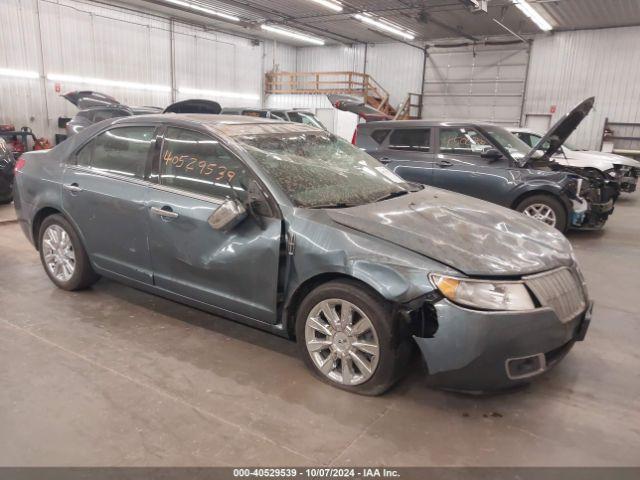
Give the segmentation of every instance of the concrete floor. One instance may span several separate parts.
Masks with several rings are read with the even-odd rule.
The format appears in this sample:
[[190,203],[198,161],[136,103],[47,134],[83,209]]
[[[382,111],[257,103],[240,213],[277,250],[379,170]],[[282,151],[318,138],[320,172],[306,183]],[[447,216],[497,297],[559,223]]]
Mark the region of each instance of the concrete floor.
[[37,256],[15,223],[0,224],[0,465],[145,465],[170,466],[203,465],[394,465],[575,466],[640,465],[640,315],[637,303],[640,292],[640,194],[623,198],[605,231],[570,234],[596,302],[595,317],[586,341],[578,345],[558,368],[524,390],[488,397],[471,397],[427,389],[415,372],[385,396],[371,399],[340,392],[313,379],[296,355],[295,346],[288,341],[103,279],[90,291],[69,293],[56,289],[46,277]]

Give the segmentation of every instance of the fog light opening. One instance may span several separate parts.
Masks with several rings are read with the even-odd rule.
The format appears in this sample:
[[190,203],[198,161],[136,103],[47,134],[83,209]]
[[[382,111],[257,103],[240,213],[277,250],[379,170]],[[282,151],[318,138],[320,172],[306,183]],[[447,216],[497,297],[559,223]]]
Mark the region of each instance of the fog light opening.
[[506,372],[508,377],[513,380],[521,379],[531,377],[542,373],[546,368],[546,359],[544,353],[524,357],[507,359],[506,364]]

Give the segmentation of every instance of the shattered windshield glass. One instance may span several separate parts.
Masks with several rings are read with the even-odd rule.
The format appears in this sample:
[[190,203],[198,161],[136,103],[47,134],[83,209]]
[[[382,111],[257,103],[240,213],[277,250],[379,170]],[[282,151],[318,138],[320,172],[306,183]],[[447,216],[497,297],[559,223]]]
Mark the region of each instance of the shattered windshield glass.
[[255,159],[280,186],[296,206],[306,208],[339,208],[360,205],[382,200],[407,193],[412,188],[400,178],[369,155],[329,132],[309,131],[306,132],[274,133],[238,136],[234,139],[242,144]]

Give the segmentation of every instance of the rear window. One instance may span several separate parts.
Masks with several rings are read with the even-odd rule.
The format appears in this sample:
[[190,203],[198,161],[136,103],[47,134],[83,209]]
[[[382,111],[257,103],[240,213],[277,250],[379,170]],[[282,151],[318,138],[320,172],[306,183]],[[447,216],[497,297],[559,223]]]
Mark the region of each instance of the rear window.
[[371,135],[371,138],[379,144],[382,144],[387,137],[390,131],[391,130],[385,129],[387,130],[378,130],[374,131]]
[[97,136],[81,149],[76,157],[77,165],[90,167],[96,170],[140,179],[144,178],[151,146],[154,140],[155,127],[149,126],[135,126],[133,127],[120,127],[109,130]]
[[430,152],[430,129],[403,129],[401,130],[394,130],[390,138],[389,144],[392,149],[413,151]]

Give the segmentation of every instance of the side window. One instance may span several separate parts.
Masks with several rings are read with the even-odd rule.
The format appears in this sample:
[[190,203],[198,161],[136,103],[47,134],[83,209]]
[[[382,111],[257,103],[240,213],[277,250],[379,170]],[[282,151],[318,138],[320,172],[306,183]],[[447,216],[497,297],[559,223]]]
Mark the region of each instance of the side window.
[[440,153],[448,153],[461,154],[478,155],[491,148],[493,148],[489,141],[475,129],[467,128],[441,128],[439,136],[440,148]]
[[517,137],[525,143],[531,147],[532,147],[536,144],[537,140],[535,140],[532,136],[527,133],[523,132],[519,132],[517,133],[516,134],[516,138]]
[[111,129],[101,134],[92,140],[79,151],[76,156],[77,165],[90,167],[97,170],[140,179],[144,178],[150,149],[154,138],[155,127],[149,126],[123,127]]
[[274,111],[270,112],[272,118],[278,118],[276,119],[287,121],[286,114],[285,116],[284,112],[272,112]]
[[[76,154],[75,159],[77,165],[82,166],[86,166],[86,167],[90,166],[91,159],[95,142],[94,139],[83,146],[81,150]],[[71,155],[70,159],[74,158]]]
[[371,134],[371,138],[379,144],[382,144],[387,137],[390,131],[390,130],[386,129],[384,130],[376,130]]
[[216,139],[204,134],[178,128],[170,127],[166,131],[160,165],[160,184],[165,185],[195,193],[213,196],[224,197],[232,196],[231,187],[240,198],[246,198],[247,174],[245,166],[222,146]]
[[[539,143],[538,142],[543,138],[537,135],[531,134],[530,137],[531,141],[529,145],[533,147],[537,145]],[[547,150],[550,146],[549,142],[547,140],[540,148],[543,150]]]
[[390,149],[428,152],[430,151],[430,141],[431,129],[403,129],[401,130],[394,130],[390,138],[389,145]]

